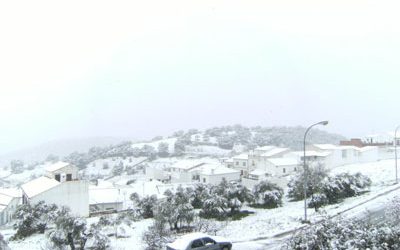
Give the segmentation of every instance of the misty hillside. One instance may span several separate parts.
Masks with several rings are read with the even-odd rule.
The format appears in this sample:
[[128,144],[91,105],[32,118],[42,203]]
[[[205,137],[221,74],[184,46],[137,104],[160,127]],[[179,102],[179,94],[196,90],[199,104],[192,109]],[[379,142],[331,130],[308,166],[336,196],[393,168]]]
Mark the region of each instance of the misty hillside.
[[18,159],[27,162],[40,161],[44,160],[47,156],[51,154],[63,157],[75,151],[82,152],[86,152],[92,147],[103,147],[119,143],[122,141],[127,140],[126,138],[116,137],[89,137],[87,138],[79,138],[65,139],[55,140],[36,146],[14,151],[0,156],[0,162],[8,162],[14,159]]
[[[175,132],[173,136],[179,138],[177,143],[189,144],[214,145],[224,149],[233,149],[235,146],[240,145],[244,146],[248,149],[252,149],[259,146],[271,145],[290,148],[297,151],[303,147],[303,139],[306,128],[298,126],[294,127],[277,126],[273,127],[263,127],[259,126],[255,127],[247,127],[239,125],[235,125],[233,126],[227,126],[210,128],[203,131],[192,129],[186,132],[182,131]],[[325,131],[315,128],[310,131],[307,137],[307,141],[310,143],[326,143],[337,144],[346,138],[340,135],[329,133]]]
[[[86,168],[87,164],[98,159],[103,159],[111,157],[146,157],[151,160],[160,157],[165,157],[189,155],[220,157],[230,156],[245,151],[253,149],[258,146],[271,145],[290,148],[294,150],[298,150],[302,149],[303,138],[305,129],[304,127],[247,127],[239,125],[230,126],[214,127],[206,130],[190,129],[186,131],[178,131],[167,137],[158,136],[149,141],[136,142],[132,142],[123,138],[105,137],[99,137],[79,139],[61,140],[53,141],[30,149],[22,150],[2,156],[0,159],[4,165],[15,159],[21,160],[27,163],[35,161],[43,161],[51,154],[58,158],[72,163],[81,168]],[[327,143],[338,144],[340,140],[346,139],[343,136],[316,129],[311,130],[307,139],[308,143]]]

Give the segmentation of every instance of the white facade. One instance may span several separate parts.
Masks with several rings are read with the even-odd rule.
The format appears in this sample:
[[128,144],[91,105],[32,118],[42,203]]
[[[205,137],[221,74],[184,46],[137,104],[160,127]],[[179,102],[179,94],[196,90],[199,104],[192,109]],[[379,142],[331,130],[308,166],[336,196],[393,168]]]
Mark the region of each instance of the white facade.
[[266,161],[267,166],[266,170],[275,176],[283,176],[291,174],[298,171],[299,169],[299,164],[297,160],[296,159],[286,158],[271,158]]
[[17,208],[21,203],[21,191],[16,189],[0,189],[0,225],[4,225],[12,220],[12,217],[15,212]]
[[224,178],[227,182],[231,181],[239,181],[240,179],[240,171],[222,166],[223,165],[208,164],[206,164],[202,166],[195,172],[197,172],[199,177],[199,181],[202,183],[216,185],[222,182]]
[[43,201],[48,204],[55,204],[58,206],[66,206],[70,208],[72,214],[78,216],[89,217],[89,200],[88,189],[89,183],[86,181],[67,181],[60,184],[42,192],[32,197],[27,196],[23,189],[25,199],[26,199],[31,203],[38,203],[39,201]]
[[79,169],[75,166],[69,163],[63,162],[58,162],[54,164],[53,164],[45,169],[46,171],[46,176],[52,179],[55,179],[62,182],[67,181],[77,180],[78,178],[78,173]]
[[22,192],[22,203],[36,203],[42,201],[48,204],[55,204],[58,206],[65,206],[69,207],[73,215],[86,217],[89,216],[89,197],[88,188],[89,184],[88,181],[82,180],[78,180],[78,168],[68,163],[62,162],[58,162],[46,168],[46,176],[39,177],[26,183],[21,186]]

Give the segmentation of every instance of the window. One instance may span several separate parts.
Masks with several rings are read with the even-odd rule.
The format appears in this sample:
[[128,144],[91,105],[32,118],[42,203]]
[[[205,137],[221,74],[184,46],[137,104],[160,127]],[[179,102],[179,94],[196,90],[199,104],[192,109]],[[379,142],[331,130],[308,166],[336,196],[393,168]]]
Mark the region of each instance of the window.
[[66,181],[72,181],[72,174],[67,174],[66,179]]
[[246,166],[246,162],[243,162],[242,165],[245,166]]
[[239,162],[237,161],[235,163],[237,167],[239,164]]
[[283,169],[283,173],[286,173],[286,169],[284,167]]
[[191,246],[192,249],[203,247],[204,245],[201,239],[197,239],[199,240],[194,240]]
[[294,171],[297,171],[297,168],[295,166]]
[[55,177],[56,180],[59,181],[60,181],[60,174],[56,174]]
[[255,162],[253,160],[252,162],[252,166],[255,166]]
[[206,182],[206,178],[203,178],[203,182],[205,183]]

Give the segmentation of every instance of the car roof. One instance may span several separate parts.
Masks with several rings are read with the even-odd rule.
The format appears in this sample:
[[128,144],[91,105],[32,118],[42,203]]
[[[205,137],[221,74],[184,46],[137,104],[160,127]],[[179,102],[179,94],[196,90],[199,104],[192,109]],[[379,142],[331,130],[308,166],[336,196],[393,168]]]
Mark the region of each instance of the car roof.
[[176,240],[172,243],[169,243],[168,246],[169,246],[176,249],[186,249],[189,244],[194,240],[207,237],[211,237],[209,235],[202,233],[191,233],[182,236]]

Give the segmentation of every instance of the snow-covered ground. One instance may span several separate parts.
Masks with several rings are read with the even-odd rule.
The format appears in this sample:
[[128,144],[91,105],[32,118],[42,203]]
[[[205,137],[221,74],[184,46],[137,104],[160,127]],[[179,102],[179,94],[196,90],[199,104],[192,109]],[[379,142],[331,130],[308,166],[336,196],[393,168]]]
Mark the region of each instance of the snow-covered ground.
[[137,165],[144,162],[148,158],[144,157],[128,157],[124,158],[120,157],[109,157],[111,158],[99,159],[98,159],[88,164],[86,169],[82,171],[85,176],[94,176],[107,177],[111,176],[112,171],[114,167],[120,165],[121,163],[124,167],[124,169],[128,169],[129,168]]
[[[274,209],[267,209],[243,208],[256,212],[238,221],[232,221],[228,223],[222,222],[224,226],[217,234],[223,236],[234,242],[233,250],[239,250],[264,249],[265,245],[258,243],[259,240],[267,240],[277,234],[295,229],[304,225],[300,222],[304,215],[304,205],[303,201],[295,202],[291,202],[285,199],[282,207]],[[352,173],[356,172],[360,172],[370,177],[373,182],[372,186],[369,192],[357,197],[349,198],[340,204],[330,205],[325,207],[320,211],[329,215],[335,215],[344,211],[351,209],[347,214],[354,214],[367,213],[366,204],[373,204],[377,207],[385,206],[386,202],[398,192],[386,193],[396,188],[400,187],[400,184],[393,185],[394,175],[395,177],[394,160],[385,160],[381,161],[361,164],[354,164],[338,167],[330,171],[333,173],[348,172]],[[111,238],[113,249],[135,249],[139,250],[144,249],[144,245],[141,239],[143,233],[151,223],[150,219],[133,223],[131,237],[123,239],[119,239]],[[42,246],[46,240],[43,235],[36,235],[23,241],[17,242],[10,242],[11,249],[42,249]],[[322,217],[321,213],[317,213],[312,209],[307,209],[310,221],[317,221]],[[0,231],[8,238],[11,236],[13,230],[9,229]],[[138,183],[135,185],[138,190],[144,184]]]

